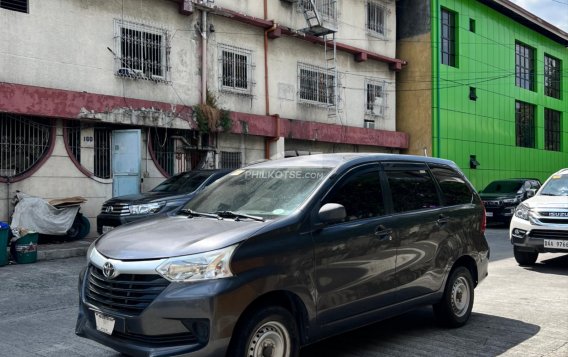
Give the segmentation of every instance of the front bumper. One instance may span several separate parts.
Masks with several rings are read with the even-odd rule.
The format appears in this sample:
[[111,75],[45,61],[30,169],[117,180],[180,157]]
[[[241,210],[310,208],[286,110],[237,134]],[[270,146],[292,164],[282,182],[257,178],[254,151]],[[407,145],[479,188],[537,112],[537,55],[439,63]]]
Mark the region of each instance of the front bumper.
[[157,215],[155,214],[131,215],[126,215],[108,214],[102,213],[97,216],[97,231],[99,234],[103,234],[103,226],[115,228],[115,227],[129,223],[140,221],[147,218],[155,217]]
[[558,253],[568,253],[568,249],[557,249],[546,247],[544,245],[544,239],[562,241],[568,242],[568,225],[539,224],[531,218],[531,221],[524,220],[514,216],[510,224],[509,235],[511,243],[517,247],[522,251],[545,253],[543,252]]
[[513,216],[516,206],[501,206],[497,207],[486,207],[486,216],[487,220],[492,221],[509,222]]

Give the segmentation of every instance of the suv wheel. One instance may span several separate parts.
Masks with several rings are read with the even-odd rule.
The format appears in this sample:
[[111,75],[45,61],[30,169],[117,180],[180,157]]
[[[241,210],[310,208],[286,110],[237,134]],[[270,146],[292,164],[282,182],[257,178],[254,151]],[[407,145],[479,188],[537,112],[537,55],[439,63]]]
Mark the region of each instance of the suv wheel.
[[518,247],[519,246],[514,245],[514,255],[515,259],[520,266],[529,266],[534,265],[537,259],[539,254],[538,252],[534,252],[520,251]]
[[262,357],[266,356],[277,357],[297,357],[299,354],[299,341],[297,325],[293,317],[287,309],[274,306],[261,308],[249,315],[243,320],[244,325],[238,327],[235,331],[228,356],[247,357]]
[[444,325],[450,327],[459,327],[464,325],[469,319],[473,305],[474,299],[474,287],[470,271],[462,266],[458,266],[451,274],[447,282],[442,300],[438,303],[433,305],[433,309],[437,320]]

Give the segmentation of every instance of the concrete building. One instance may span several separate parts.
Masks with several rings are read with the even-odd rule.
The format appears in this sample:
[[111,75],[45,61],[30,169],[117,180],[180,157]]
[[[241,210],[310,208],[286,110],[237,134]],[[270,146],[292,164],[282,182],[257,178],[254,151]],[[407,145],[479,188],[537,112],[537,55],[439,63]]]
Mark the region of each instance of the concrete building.
[[408,60],[408,66],[397,75],[397,129],[408,133],[410,137],[409,149],[404,153],[432,155],[453,160],[459,165],[477,188],[482,189],[490,182],[496,179],[523,177],[545,179],[552,173],[568,165],[568,102],[567,97],[568,79],[568,34],[507,0],[399,0],[397,4],[398,29],[398,55]]
[[0,146],[0,220],[8,220],[12,208],[10,201],[16,190],[47,199],[81,195],[88,199],[81,211],[93,222],[103,202],[112,196],[147,190],[175,172],[204,167],[238,167],[258,160],[321,152],[357,151],[397,152],[408,147],[408,135],[396,130],[395,75],[407,63],[395,57],[396,19],[394,0],[241,0],[194,1],[184,0],[2,0],[0,4]]

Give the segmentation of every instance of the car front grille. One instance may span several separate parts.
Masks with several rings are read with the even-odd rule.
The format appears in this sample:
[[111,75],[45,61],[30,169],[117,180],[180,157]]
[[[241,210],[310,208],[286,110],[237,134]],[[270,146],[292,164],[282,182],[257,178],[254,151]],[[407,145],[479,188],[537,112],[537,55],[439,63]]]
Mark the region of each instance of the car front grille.
[[138,315],[169,285],[169,281],[158,275],[126,274],[119,275],[115,278],[109,279],[104,276],[102,270],[94,266],[90,266],[86,295],[86,300],[95,306],[133,315]]
[[484,205],[487,207],[496,207],[501,206],[501,201],[497,200],[492,200],[494,201],[483,201]]
[[542,223],[560,225],[568,225],[568,220],[566,219],[560,219],[542,218],[537,219]]
[[130,215],[130,210],[129,212],[128,204],[124,203],[117,203],[113,204],[103,204],[103,205],[101,209],[101,213],[106,214],[118,215],[122,216],[126,215]]
[[549,239],[568,240],[568,231],[558,230],[540,230],[536,229],[538,230],[533,230],[529,233],[529,237],[533,238],[544,239]]
[[198,341],[195,335],[191,332],[177,334],[153,336],[145,335],[134,334],[129,332],[123,333],[117,331],[113,331],[113,336],[130,341],[142,343],[156,347],[160,347],[173,346],[183,344],[190,344],[197,343]]

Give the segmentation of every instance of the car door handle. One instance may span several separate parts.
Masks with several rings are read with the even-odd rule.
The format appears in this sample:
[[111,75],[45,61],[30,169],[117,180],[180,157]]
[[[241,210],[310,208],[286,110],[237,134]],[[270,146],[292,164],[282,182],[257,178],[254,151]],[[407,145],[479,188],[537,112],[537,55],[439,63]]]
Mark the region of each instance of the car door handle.
[[391,241],[392,239],[392,229],[386,228],[385,226],[381,225],[379,225],[376,229],[374,234],[382,241],[383,240],[387,240]]
[[440,226],[444,225],[450,221],[449,217],[442,215],[440,215],[438,220],[436,221],[439,226]]

